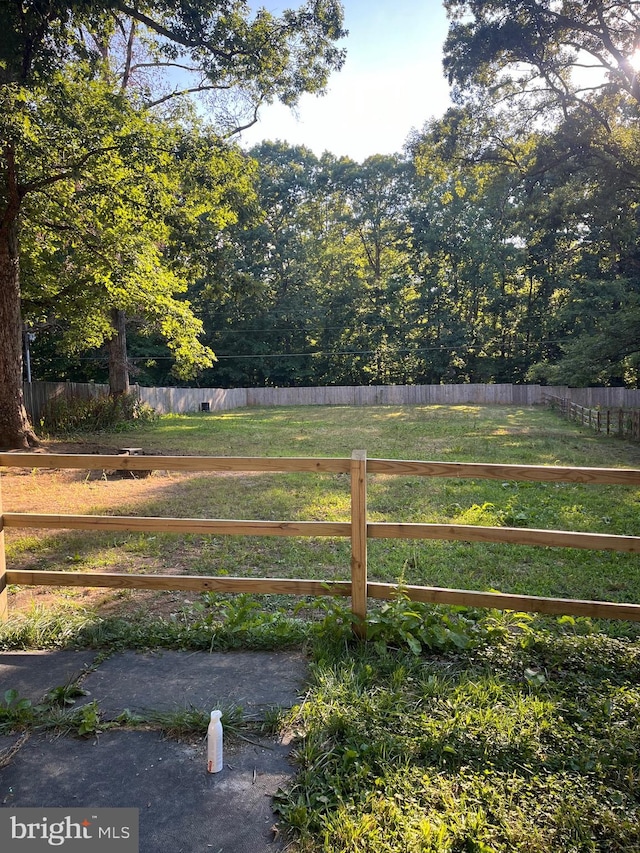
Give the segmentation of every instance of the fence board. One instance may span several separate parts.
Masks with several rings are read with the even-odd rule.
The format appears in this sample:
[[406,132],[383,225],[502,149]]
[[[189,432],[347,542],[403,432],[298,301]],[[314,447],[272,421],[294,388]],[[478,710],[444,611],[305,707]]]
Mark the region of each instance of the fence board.
[[[355,616],[362,621],[366,618],[367,606],[367,475],[366,452],[362,450],[357,450],[352,453],[351,467],[351,557],[352,610]],[[363,635],[364,631],[361,624],[355,626],[356,633]]]
[[368,536],[372,538],[429,539],[484,542],[482,543],[505,543],[523,545],[555,547],[567,547],[583,549],[609,550],[627,553],[640,553],[640,537],[605,534],[561,531],[526,528],[493,527],[449,524],[405,523],[369,523]]
[[[3,583],[120,587],[159,589],[182,589],[307,594],[351,595],[353,614],[364,619],[368,597],[390,598],[396,586],[366,582],[367,538],[407,538],[446,539],[558,547],[570,547],[640,553],[640,537],[562,531],[453,525],[368,523],[366,515],[366,473],[509,479],[635,485],[640,483],[640,469],[606,469],[383,460],[367,460],[365,451],[354,451],[351,459],[208,457],[65,456],[15,452],[0,454],[0,465],[11,467],[41,467],[102,468],[106,462],[109,467],[134,470],[155,469],[225,471],[229,470],[310,471],[351,472],[352,513],[350,522],[269,521],[92,516],[19,513],[3,513],[0,505],[0,537],[5,527],[28,528],[135,530],[254,536],[351,536],[352,546],[352,582],[299,581],[288,579],[247,579],[117,574],[21,571],[6,570]],[[558,599],[422,587],[408,587],[410,596],[421,601],[583,615],[601,618],[640,619],[640,605]]]
[[381,583],[368,583],[368,596],[375,599],[389,600],[395,598],[400,592],[405,594],[412,600],[428,603],[457,606],[490,608],[560,615],[565,614],[603,619],[621,619],[640,622],[640,605],[569,599],[546,598],[522,595],[482,592],[450,589],[437,587],[403,586]]
[[230,520],[210,519],[192,519],[133,516],[65,515],[26,513],[4,513],[4,527],[9,528],[77,529],[105,531],[167,532],[172,533],[194,534],[290,537],[294,536],[347,537],[351,536],[351,523],[343,522]]
[[89,470],[104,470],[145,471],[150,470],[220,472],[242,471],[247,472],[304,472],[327,473],[349,473],[351,460],[337,458],[271,457],[137,456],[125,454],[120,455],[100,454],[45,454],[16,452],[0,453],[0,466],[11,467],[66,468]]
[[[578,404],[587,407],[640,408],[640,390],[620,388],[590,388],[574,389],[562,386],[463,383],[459,384],[368,386],[306,386],[283,388],[189,388],[132,386],[132,391],[161,414],[199,412],[204,402],[212,412],[254,406],[339,405],[346,406],[407,405],[541,405],[546,394],[570,398]],[[59,395],[88,397],[108,393],[108,386],[89,383],[54,383],[38,381],[24,384],[25,404],[32,418],[37,421],[48,398]]]
[[351,584],[347,581],[320,581],[301,579],[216,577],[175,575],[139,575],[110,573],[12,570],[7,573],[8,583],[27,585],[97,587],[175,591],[174,590],[203,592],[212,591],[229,593],[240,592],[259,594],[285,594],[319,596],[324,595],[334,595],[347,596],[351,595]]
[[56,382],[32,382],[23,384],[23,393],[26,409],[34,422],[39,422],[47,402],[52,399],[62,396],[69,398],[78,397],[85,399],[108,394],[110,386],[92,383]]
[[613,423],[617,424],[617,434],[621,437],[630,437],[635,440],[640,440],[640,410],[620,409],[612,410],[608,408],[606,410],[589,408],[581,405],[565,397],[558,397],[551,394],[544,394],[544,401],[553,408],[558,410],[563,417],[579,422],[583,426],[587,426],[600,433],[605,422],[607,435],[611,433]]
[[4,524],[2,500],[2,493],[0,487],[0,622],[6,620],[8,615],[8,600],[7,589],[6,560],[5,547]]
[[615,469],[557,466],[507,465],[486,463],[458,463],[385,460],[381,459],[369,459],[367,463],[368,472],[377,474],[463,478],[494,479],[507,481],[554,482],[567,482],[595,484],[640,485],[640,471],[636,469]]

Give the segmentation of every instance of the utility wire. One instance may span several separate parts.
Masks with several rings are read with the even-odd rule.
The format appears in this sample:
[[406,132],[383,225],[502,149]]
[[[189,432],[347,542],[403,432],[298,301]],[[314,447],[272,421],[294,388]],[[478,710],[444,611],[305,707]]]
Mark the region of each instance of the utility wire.
[[[469,352],[483,348],[486,344],[455,346],[437,346],[417,348],[380,349],[366,350],[357,350],[315,351],[288,353],[238,354],[216,354],[217,360],[230,359],[261,359],[290,358],[314,356],[361,355],[375,355],[381,353],[390,356],[397,354],[417,354],[431,352]],[[175,361],[173,356],[139,355],[126,357],[129,362],[152,360],[157,361]],[[87,357],[77,357],[77,361],[107,361],[106,356],[89,356]],[[572,339],[561,339],[535,342],[539,345],[560,344],[565,343]]]

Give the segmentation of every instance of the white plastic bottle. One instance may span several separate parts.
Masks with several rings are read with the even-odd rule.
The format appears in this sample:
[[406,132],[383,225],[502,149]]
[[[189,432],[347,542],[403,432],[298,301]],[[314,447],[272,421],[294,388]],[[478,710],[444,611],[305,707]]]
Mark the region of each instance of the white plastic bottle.
[[215,773],[220,772],[223,768],[223,731],[221,721],[221,710],[213,710],[208,728],[207,739],[207,768],[209,773]]

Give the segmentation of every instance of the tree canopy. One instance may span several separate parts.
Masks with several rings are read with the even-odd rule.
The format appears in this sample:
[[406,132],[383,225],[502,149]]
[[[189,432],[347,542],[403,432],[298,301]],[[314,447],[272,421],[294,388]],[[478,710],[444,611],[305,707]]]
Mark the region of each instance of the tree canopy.
[[[276,99],[292,105],[302,92],[322,92],[330,73],[342,66],[343,52],[335,43],[343,36],[341,4],[332,0],[317,0],[275,16],[262,8],[254,14],[243,0],[211,0],[179,4],[156,2],[129,4],[117,1],[64,3],[53,0],[8,0],[0,9],[0,372],[6,379],[0,392],[0,445],[22,446],[36,441],[22,403],[21,348],[22,331],[20,262],[24,264],[30,308],[42,312],[53,304],[68,324],[67,342],[86,345],[118,334],[106,310],[133,311],[168,340],[183,374],[211,362],[213,354],[197,340],[201,326],[185,301],[174,296],[186,290],[193,270],[184,252],[197,221],[215,235],[235,219],[251,193],[245,178],[251,171],[237,149],[222,145],[220,138],[255,120],[260,103]],[[184,102],[195,96],[207,97],[212,124],[205,129]]]
[[[443,63],[454,89],[454,107],[411,136],[402,154],[370,156],[362,163],[273,140],[244,153],[229,139],[235,129],[253,121],[259,104],[276,97],[288,103],[303,91],[320,91],[343,57],[335,42],[343,35],[339,3],[311,3],[276,18],[263,10],[251,15],[245,3],[151,4],[144,6],[37,3],[12,6],[18,46],[0,92],[8,108],[2,115],[5,243],[0,242],[0,279],[22,297],[24,313],[40,330],[34,345],[34,368],[80,378],[105,378],[99,361],[126,330],[140,382],[193,382],[219,386],[538,381],[557,384],[637,385],[640,378],[640,112],[638,81],[640,2],[548,0],[446,0],[451,23]],[[0,299],[0,340],[10,321],[1,319],[14,300]],[[21,292],[15,287],[18,258],[22,266]],[[19,343],[20,316],[11,319]],[[89,361],[73,363],[86,348]]]

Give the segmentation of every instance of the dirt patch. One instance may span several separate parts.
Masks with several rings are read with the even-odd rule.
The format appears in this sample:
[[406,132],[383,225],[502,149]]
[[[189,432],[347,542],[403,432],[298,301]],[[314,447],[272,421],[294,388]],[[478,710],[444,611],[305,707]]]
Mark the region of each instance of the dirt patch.
[[96,588],[64,588],[37,586],[35,587],[21,587],[9,591],[8,600],[8,610],[11,615],[28,613],[36,609],[40,611],[56,610],[62,605],[67,604],[93,611],[102,617],[137,618],[141,616],[168,619],[194,603],[198,598],[198,593],[175,591],[119,590]]
[[[75,515],[142,515],[155,514],[155,504],[177,494],[187,481],[199,477],[246,477],[246,472],[183,472],[153,471],[149,477],[138,477],[135,472],[118,472],[125,476],[112,477],[102,469],[100,457],[116,453],[120,448],[94,442],[75,442],[51,441],[38,448],[37,454],[96,454],[96,470],[61,469],[10,467],[1,471],[2,503],[5,512]],[[85,552],[83,542],[95,543],[95,563],[90,570],[142,574],[188,574],[192,568],[192,560],[161,548],[155,553],[139,553],[103,539],[96,543],[89,530],[78,534],[78,541],[68,530],[8,527],[5,531],[9,568],[25,570],[67,569],[80,568]],[[26,613],[35,608],[46,611],[66,604],[94,610],[105,616],[137,617],[140,613],[168,618],[196,600],[198,593],[96,588],[38,586],[34,587],[12,587],[9,592],[9,613]],[[112,558],[112,547],[119,549],[117,561]]]

